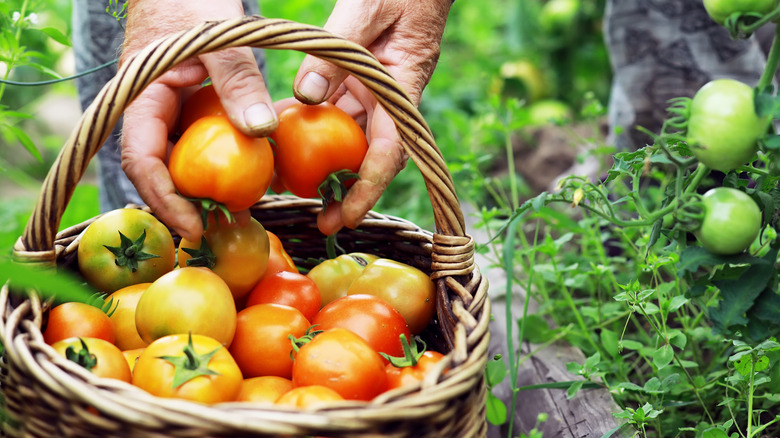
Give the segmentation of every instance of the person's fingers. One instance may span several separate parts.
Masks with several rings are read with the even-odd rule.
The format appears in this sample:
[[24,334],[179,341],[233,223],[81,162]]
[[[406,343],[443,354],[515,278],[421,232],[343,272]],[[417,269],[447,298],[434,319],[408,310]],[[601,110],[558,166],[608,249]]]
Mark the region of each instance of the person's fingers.
[[178,109],[178,92],[164,84],[156,83],[148,87],[143,97],[138,99],[125,110],[122,138],[122,168],[132,182],[147,205],[157,214],[158,218],[184,237],[197,240],[202,232],[202,224],[198,213],[194,205],[177,194],[165,163],[169,149],[168,133],[175,122]]
[[317,221],[318,230],[324,234],[329,236],[334,234],[344,227],[341,216],[341,208],[342,204],[338,202],[333,202],[328,205],[326,209],[318,214]]
[[373,207],[392,180],[404,167],[407,159],[406,154],[400,144],[395,125],[385,111],[379,108],[375,108],[372,115],[369,128],[371,133],[369,148],[359,172],[360,178],[350,189],[344,199],[340,213],[341,222],[349,228],[357,227],[367,212]]
[[262,75],[250,48],[244,47],[240,48],[228,49],[199,56],[209,74],[217,94],[227,114],[233,125],[246,134],[255,137],[266,136],[275,130],[278,124],[278,120],[273,104]]
[[[338,0],[326,23],[322,28],[366,47],[373,43],[402,13],[402,2],[396,1],[368,0]],[[347,75],[347,72],[328,62],[312,56],[306,56],[303,61],[294,80],[294,94],[300,101],[313,104],[325,101],[334,93]]]

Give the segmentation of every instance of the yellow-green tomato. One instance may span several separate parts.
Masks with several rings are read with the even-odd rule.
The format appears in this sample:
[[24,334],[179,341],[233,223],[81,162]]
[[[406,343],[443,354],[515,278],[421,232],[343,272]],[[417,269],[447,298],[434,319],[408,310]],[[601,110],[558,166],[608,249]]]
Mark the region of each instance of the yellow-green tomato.
[[698,160],[710,168],[726,172],[748,163],[753,160],[757,151],[758,140],[765,135],[770,120],[768,116],[760,117],[755,113],[754,94],[753,88],[741,82],[731,79],[717,79],[706,84],[696,92],[691,103],[687,132],[687,139],[692,151]]
[[349,254],[343,254],[335,258],[323,261],[311,269],[306,275],[315,282],[321,293],[321,308],[337,299],[347,295],[347,292],[353,280],[359,276],[367,265],[379,258],[373,255],[362,253],[351,253]]
[[141,296],[136,307],[135,316],[136,327],[141,338],[147,343],[168,335],[193,333],[207,336],[219,341],[222,345],[229,346],[235,334],[236,326],[236,306],[229,287],[217,274],[207,268],[199,267],[184,267],[166,274],[151,284]]
[[719,187],[708,191],[703,197],[705,215],[701,225],[694,233],[701,244],[712,253],[722,255],[732,255],[740,253],[750,246],[759,233],[762,221],[762,216],[758,206],[749,195],[742,191],[733,188]]
[[435,285],[428,275],[416,268],[403,263],[388,259],[381,258],[367,265],[359,276],[353,280],[347,292],[348,295],[365,294],[373,295],[382,299],[399,312],[405,319],[411,333],[416,334],[422,332],[432,319],[436,308],[436,294]]

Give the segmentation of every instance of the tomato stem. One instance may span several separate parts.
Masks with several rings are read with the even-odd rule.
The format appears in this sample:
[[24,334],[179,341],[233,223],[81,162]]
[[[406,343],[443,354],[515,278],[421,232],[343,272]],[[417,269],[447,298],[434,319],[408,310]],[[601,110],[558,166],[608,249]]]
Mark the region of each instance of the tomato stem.
[[142,251],[146,237],[146,231],[145,229],[135,241],[131,240],[119,230],[120,245],[116,246],[102,245],[116,257],[115,264],[120,267],[126,267],[135,273],[138,269],[138,262],[154,258],[159,258],[160,256]]
[[[400,334],[400,339],[404,353],[404,357],[396,357],[380,352],[380,354],[394,366],[398,368],[409,367],[413,367],[417,365],[420,359],[427,348],[427,346],[423,340],[418,337],[416,338],[412,338],[411,343],[406,338],[405,334]],[[418,342],[422,344],[421,350],[418,346]]]
[[204,235],[201,238],[200,247],[197,249],[182,247],[180,249],[192,257],[186,261],[186,266],[202,267],[206,267],[212,270],[216,264],[217,260],[216,256],[210,248]]
[[174,365],[175,369],[172,387],[176,388],[196,377],[208,375],[218,375],[221,374],[208,368],[208,364],[213,356],[223,347],[219,347],[208,353],[199,355],[195,352],[191,334],[190,332],[187,344],[182,351],[184,355],[176,356],[157,356],[162,359]]
[[[780,63],[780,26],[776,26],[774,38],[767,59],[763,73],[758,83],[757,88],[761,91],[765,90],[766,88],[770,86]],[[771,16],[773,18],[780,17],[780,6],[771,13],[764,18]]]
[[360,179],[358,174],[348,169],[343,169],[332,173],[319,185],[317,192],[319,196],[322,200],[323,210],[326,210],[328,204],[334,201],[337,202],[342,202],[347,190],[346,183],[352,180]]
[[67,359],[77,364],[90,371],[97,365],[97,359],[95,355],[90,352],[88,347],[83,339],[79,338],[82,348],[78,351],[72,346],[67,347],[65,354]]

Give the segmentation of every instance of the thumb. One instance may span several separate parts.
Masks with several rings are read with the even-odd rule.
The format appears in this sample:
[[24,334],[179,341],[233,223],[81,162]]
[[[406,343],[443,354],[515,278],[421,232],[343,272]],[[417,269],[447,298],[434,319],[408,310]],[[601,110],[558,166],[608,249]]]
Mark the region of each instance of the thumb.
[[235,127],[247,135],[258,137],[267,136],[278,127],[278,118],[273,108],[273,103],[262,75],[250,48],[243,48],[227,49],[199,56],[200,60],[204,64],[227,115]]
[[[368,47],[377,40],[381,34],[397,20],[402,11],[397,2],[384,2],[380,0],[338,0],[324,27],[325,30],[354,42],[364,47]],[[302,102],[310,104],[320,103],[330,98],[339,87],[348,73],[344,70],[327,61],[308,55],[304,59],[294,80],[293,92],[296,98]]]

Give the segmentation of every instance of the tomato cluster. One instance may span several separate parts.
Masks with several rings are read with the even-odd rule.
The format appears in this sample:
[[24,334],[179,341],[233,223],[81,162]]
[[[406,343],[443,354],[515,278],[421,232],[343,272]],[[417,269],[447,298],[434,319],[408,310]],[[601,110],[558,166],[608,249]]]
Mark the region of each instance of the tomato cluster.
[[91,267],[90,257],[115,258],[110,242],[121,228],[134,249],[124,253],[145,254],[134,262],[130,284],[111,270],[104,270],[101,277],[88,283],[107,294],[103,308],[76,302],[63,303],[50,310],[43,338],[60,354],[99,375],[127,381],[157,396],[181,398],[209,404],[231,401],[264,402],[296,407],[307,407],[333,400],[370,400],[386,390],[421,381],[444,356],[439,353],[418,351],[414,338],[432,322],[436,296],[433,282],[424,272],[400,262],[364,253],[345,254],[319,263],[305,275],[299,271],[279,238],[253,219],[244,224],[213,221],[199,242],[179,241],[178,264],[161,269],[157,254],[175,251],[173,236],[154,216],[131,209],[121,209],[96,219],[85,231],[79,251],[79,266]]
[[218,209],[226,213],[230,220],[232,214],[247,209],[262,197],[275,180],[274,190],[280,192],[285,189],[298,196],[308,198],[322,197],[323,202],[340,201],[345,191],[355,180],[368,148],[368,142],[361,126],[344,111],[329,103],[317,105],[293,104],[280,113],[278,127],[271,137],[273,145],[265,138],[251,138],[238,131],[229,120],[213,86],[205,86],[195,92],[183,105],[179,126],[181,133],[170,153],[167,166],[176,189],[183,196],[201,204],[204,213]]

